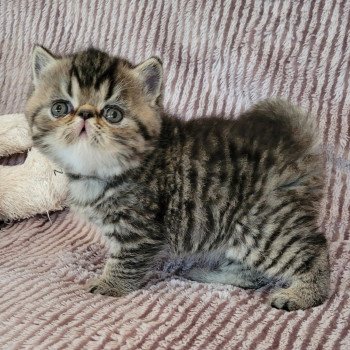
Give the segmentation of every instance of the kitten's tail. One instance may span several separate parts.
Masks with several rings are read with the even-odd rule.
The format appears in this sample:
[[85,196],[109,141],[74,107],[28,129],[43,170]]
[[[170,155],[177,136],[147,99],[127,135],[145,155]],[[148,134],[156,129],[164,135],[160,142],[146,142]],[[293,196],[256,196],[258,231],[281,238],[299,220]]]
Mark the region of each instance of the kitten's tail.
[[266,99],[256,104],[251,111],[254,111],[266,115],[274,119],[285,122],[291,129],[299,144],[303,144],[308,154],[321,154],[321,146],[322,142],[315,118],[310,114],[304,111],[300,108],[285,100],[281,99]]

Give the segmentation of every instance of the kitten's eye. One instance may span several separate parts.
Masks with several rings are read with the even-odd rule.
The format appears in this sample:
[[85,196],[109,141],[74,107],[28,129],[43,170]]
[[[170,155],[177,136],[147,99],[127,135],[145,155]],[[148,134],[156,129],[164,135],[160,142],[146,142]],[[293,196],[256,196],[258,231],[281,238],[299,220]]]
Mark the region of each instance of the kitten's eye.
[[118,107],[114,106],[108,106],[103,109],[103,115],[105,119],[111,123],[116,123],[120,122],[123,118],[123,114],[122,112]]
[[58,101],[54,103],[53,104],[51,108],[51,112],[54,117],[61,117],[66,115],[71,112],[72,108],[72,106],[70,102],[66,101]]

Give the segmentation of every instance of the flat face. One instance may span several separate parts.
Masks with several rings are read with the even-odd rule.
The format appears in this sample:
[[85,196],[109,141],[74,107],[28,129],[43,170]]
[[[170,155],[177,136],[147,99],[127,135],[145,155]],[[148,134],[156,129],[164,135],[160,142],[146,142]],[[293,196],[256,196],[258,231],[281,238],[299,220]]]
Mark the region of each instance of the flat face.
[[159,134],[160,126],[160,119],[157,106],[145,89],[145,80],[141,70],[124,60],[113,57],[94,49],[90,49],[69,57],[58,59],[51,57],[43,69],[40,65],[45,58],[39,58],[38,66],[33,67],[40,70],[35,85],[35,89],[28,102],[26,114],[32,127],[34,142],[40,149],[58,163],[70,171],[84,175],[103,175],[118,174],[123,170],[137,165],[146,151],[152,147],[154,139]]

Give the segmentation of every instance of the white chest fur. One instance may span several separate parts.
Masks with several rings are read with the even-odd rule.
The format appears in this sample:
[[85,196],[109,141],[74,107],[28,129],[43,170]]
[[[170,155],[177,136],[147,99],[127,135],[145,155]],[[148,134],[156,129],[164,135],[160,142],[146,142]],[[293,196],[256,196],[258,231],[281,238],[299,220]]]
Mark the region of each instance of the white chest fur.
[[[94,206],[105,189],[106,183],[97,179],[83,178],[78,180],[73,180],[69,183],[70,195],[72,203],[72,209],[84,217],[98,226],[102,234],[109,234],[115,230],[115,225],[103,225],[101,217],[95,209]],[[120,250],[120,244],[116,237],[110,236],[109,237],[105,236],[105,243],[111,253],[118,254]]]
[[70,198],[73,204],[80,206],[90,205],[90,204],[98,199],[102,194],[105,188],[106,184],[105,182],[97,179],[85,178],[77,180],[73,180],[69,182],[69,186]]

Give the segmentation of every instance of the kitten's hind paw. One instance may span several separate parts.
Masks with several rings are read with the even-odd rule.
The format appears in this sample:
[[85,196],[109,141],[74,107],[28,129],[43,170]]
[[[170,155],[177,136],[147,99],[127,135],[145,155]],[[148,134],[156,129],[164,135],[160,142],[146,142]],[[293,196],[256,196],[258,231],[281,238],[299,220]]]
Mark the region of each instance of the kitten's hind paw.
[[301,307],[300,307],[296,301],[288,299],[288,297],[287,296],[279,295],[274,295],[271,299],[271,306],[274,308],[283,310],[288,311],[292,311],[297,310],[303,308]]
[[320,298],[312,298],[308,297],[306,293],[298,292],[290,288],[285,288],[287,289],[282,289],[275,292],[271,297],[271,306],[275,308],[287,311],[303,310],[320,305],[324,300]]
[[119,297],[123,295],[115,286],[110,283],[109,283],[103,279],[99,278],[94,278],[90,280],[89,280],[86,285],[86,290],[94,294],[99,294],[108,296]]

